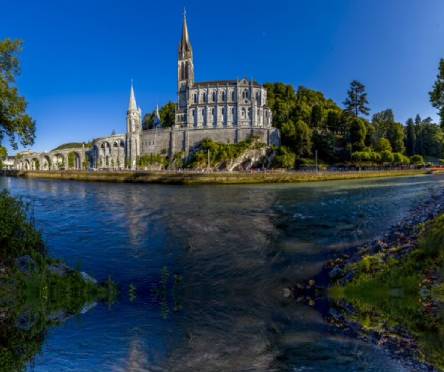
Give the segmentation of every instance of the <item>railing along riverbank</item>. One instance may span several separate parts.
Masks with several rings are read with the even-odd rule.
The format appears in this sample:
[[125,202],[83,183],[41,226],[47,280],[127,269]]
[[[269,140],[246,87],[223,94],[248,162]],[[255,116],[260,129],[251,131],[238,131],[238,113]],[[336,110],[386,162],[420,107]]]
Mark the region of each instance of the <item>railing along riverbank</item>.
[[228,171],[164,170],[149,171],[145,170],[136,171],[120,170],[90,170],[36,171],[2,170],[0,175],[14,177],[69,180],[107,182],[148,183],[171,184],[243,184],[266,183],[289,183],[310,182],[334,180],[345,180],[371,178],[394,177],[424,175],[432,171],[428,169],[390,169],[388,170],[336,170],[318,171],[314,170],[294,171],[268,170],[246,171]]

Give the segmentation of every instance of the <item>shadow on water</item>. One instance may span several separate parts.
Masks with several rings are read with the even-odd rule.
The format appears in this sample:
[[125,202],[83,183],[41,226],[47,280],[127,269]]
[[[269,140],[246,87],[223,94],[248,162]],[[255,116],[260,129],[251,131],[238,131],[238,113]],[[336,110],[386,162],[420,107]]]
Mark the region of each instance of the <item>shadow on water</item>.
[[[84,370],[141,371],[147,370],[202,371],[339,370],[402,370],[402,366],[378,348],[345,336],[325,322],[316,309],[294,303],[284,297],[284,288],[294,281],[309,277],[316,273],[325,261],[346,249],[383,234],[390,225],[399,221],[413,205],[426,197],[434,187],[442,187],[443,178],[416,177],[392,180],[375,180],[298,185],[176,187],[172,186],[103,184],[12,179],[0,179],[0,187],[8,187],[12,193],[33,201],[36,223],[42,231],[51,255],[64,259],[71,265],[81,263],[82,269],[103,281],[109,274],[125,289],[131,284],[137,289],[137,298],[132,302],[125,298],[110,309],[101,305],[86,314],[50,331],[34,364],[35,371]],[[170,273],[164,295],[159,294],[164,267]]]

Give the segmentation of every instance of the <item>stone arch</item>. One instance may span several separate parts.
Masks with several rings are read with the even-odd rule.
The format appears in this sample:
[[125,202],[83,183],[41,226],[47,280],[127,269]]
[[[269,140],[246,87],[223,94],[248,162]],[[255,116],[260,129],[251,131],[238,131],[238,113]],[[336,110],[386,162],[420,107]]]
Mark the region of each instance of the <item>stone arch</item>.
[[65,157],[62,153],[54,153],[51,160],[52,162],[53,169],[58,170],[62,170],[67,169],[67,163]]
[[31,164],[29,160],[30,159],[26,159],[23,161],[24,169],[24,170],[28,171],[31,170]]
[[105,168],[109,168],[110,166],[110,159],[112,155],[112,148],[111,144],[107,141],[103,141],[100,146],[100,154],[101,152],[100,161],[100,167]]
[[31,169],[34,170],[40,170],[40,162],[38,158],[37,157],[33,157],[31,160]]
[[79,170],[82,168],[81,159],[81,155],[76,151],[70,151],[67,156],[68,161],[67,168],[68,169],[74,169]]
[[41,156],[41,164],[40,169],[43,170],[50,170],[51,168],[51,161],[49,156],[48,155],[45,155]]

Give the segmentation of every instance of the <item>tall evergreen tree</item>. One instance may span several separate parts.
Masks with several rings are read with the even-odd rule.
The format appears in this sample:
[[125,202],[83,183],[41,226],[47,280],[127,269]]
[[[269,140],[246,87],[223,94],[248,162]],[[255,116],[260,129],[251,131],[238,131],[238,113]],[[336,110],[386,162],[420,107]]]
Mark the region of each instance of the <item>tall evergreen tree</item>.
[[441,59],[439,65],[439,70],[436,81],[431,92],[429,93],[431,102],[433,106],[439,110],[440,122],[441,128],[444,128],[444,59]]
[[412,156],[415,154],[416,148],[416,137],[415,124],[413,120],[414,119],[409,118],[407,121],[406,126],[406,152],[408,156]]
[[347,93],[347,97],[344,102],[345,107],[347,112],[358,118],[359,114],[368,115],[370,110],[368,106],[368,102],[366,90],[365,86],[357,80],[353,80],[350,85],[350,88]]

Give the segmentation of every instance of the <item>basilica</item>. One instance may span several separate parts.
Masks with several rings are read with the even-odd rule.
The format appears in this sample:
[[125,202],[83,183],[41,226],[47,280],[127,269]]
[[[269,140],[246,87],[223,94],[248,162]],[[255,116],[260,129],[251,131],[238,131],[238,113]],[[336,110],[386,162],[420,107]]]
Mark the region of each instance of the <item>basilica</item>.
[[246,79],[196,82],[192,46],[185,14],[184,14],[181,38],[178,51],[177,88],[178,96],[174,127],[163,128],[157,111],[155,128],[147,129],[142,128],[142,110],[137,104],[133,85],[131,82],[129,104],[126,116],[126,133],[103,137],[94,140],[91,147],[68,148],[47,153],[38,153],[28,152],[21,154],[16,165],[18,169],[33,170],[80,169],[88,168],[103,169],[136,169],[139,157],[148,154],[157,154],[172,157],[179,152],[186,155],[204,139],[210,139],[222,143],[237,143],[254,136],[267,145],[280,145],[280,132],[272,126],[272,112],[267,106],[267,91],[263,86],[254,81]]

